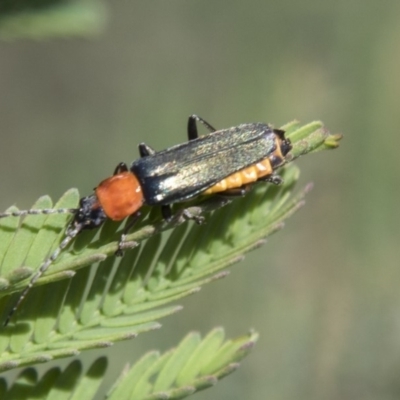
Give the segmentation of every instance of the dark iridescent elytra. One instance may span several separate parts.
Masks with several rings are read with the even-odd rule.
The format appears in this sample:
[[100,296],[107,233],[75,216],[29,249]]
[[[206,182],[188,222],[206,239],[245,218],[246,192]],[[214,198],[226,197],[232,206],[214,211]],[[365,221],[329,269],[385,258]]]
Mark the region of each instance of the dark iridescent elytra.
[[187,142],[180,144],[133,162],[130,169],[140,181],[146,203],[150,205],[161,205],[184,201],[199,194],[228,176],[266,158],[276,150],[276,134],[269,125],[262,123],[249,123],[226,129],[220,130]]

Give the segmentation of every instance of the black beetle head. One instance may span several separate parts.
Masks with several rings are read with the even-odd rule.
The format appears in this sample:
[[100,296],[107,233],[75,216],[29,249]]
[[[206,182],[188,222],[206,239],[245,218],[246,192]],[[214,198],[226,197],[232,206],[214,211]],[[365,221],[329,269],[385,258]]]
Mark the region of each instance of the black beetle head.
[[79,208],[76,212],[73,222],[75,226],[79,225],[83,229],[93,229],[102,225],[107,218],[102,207],[100,205],[96,196],[92,194],[91,196],[87,196],[80,199]]

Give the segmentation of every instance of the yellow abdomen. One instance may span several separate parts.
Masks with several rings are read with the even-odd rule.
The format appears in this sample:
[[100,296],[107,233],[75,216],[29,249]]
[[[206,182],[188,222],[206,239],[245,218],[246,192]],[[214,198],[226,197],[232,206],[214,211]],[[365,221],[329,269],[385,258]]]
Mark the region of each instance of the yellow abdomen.
[[225,191],[230,189],[237,188],[256,181],[261,178],[272,174],[273,170],[269,157],[260,162],[237,172],[233,174],[222,180],[213,186],[207,189],[203,194],[207,195]]

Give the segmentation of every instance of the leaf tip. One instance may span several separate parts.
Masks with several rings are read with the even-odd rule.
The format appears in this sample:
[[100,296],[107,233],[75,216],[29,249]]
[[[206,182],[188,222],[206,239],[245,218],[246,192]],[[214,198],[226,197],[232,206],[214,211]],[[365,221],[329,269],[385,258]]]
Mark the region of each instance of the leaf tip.
[[343,134],[339,134],[339,133],[337,134],[331,134],[327,137],[325,141],[325,146],[326,144],[327,148],[334,149],[338,147],[339,147],[340,143],[339,143],[343,138]]

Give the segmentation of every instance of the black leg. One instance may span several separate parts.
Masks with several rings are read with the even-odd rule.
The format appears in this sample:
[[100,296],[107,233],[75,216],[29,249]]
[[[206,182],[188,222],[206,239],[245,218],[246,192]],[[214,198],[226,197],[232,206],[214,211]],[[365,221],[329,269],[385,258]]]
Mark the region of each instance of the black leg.
[[285,140],[285,131],[280,129],[273,129],[273,131],[281,140]]
[[124,244],[126,240],[126,236],[133,226],[137,221],[141,215],[139,211],[130,216],[126,226],[125,227],[121,236],[118,244],[118,248],[115,253],[116,256],[122,257],[123,255]]
[[127,167],[126,163],[122,162],[118,164],[114,171],[114,174],[112,175],[116,175],[119,174],[123,172],[127,172],[128,171],[128,167]]
[[161,212],[164,220],[168,221],[167,222],[171,220],[172,216],[172,211],[170,206],[168,205],[162,205],[161,208]]
[[150,155],[154,155],[156,153],[154,149],[153,149],[149,146],[144,143],[140,143],[138,147],[139,147],[139,153],[141,158],[146,157]]
[[215,132],[216,130],[213,126],[200,117],[194,114],[190,116],[189,115],[188,122],[187,130],[188,136],[188,141],[198,138],[198,133],[196,121],[201,123],[211,132]]
[[259,181],[262,181],[271,183],[275,185],[280,185],[283,183],[283,179],[278,175],[274,174],[267,176],[259,179]]

